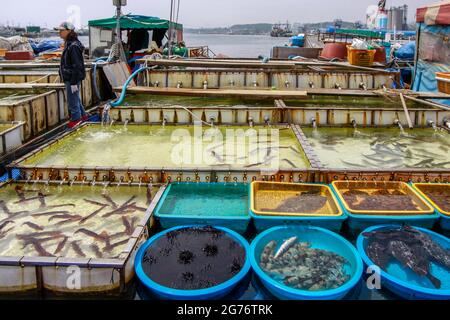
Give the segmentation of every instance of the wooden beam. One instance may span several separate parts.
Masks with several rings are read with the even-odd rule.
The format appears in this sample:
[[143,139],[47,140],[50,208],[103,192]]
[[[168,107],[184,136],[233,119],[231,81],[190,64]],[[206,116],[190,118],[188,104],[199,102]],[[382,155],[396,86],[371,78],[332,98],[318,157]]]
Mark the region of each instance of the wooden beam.
[[436,108],[442,109],[443,110],[450,111],[450,107],[436,103],[420,99],[408,96],[409,95],[404,95],[405,98],[412,101],[430,106]]
[[408,124],[408,125],[411,130],[414,127],[410,117],[410,114],[405,101],[404,97],[402,93],[400,93],[400,97],[405,114]]
[[[240,89],[242,90],[224,89],[209,89],[205,90],[201,89],[171,88],[163,88],[141,87],[128,88],[127,92],[131,93],[140,94],[165,95],[172,96],[186,96],[209,97],[219,97],[242,98],[267,99],[300,99],[307,98],[307,91],[291,91],[269,90],[248,90]],[[114,91],[119,92],[123,89],[115,87]]]
[[3,89],[7,90],[22,89],[58,89],[65,88],[64,84],[60,83],[29,83],[31,84],[23,83],[16,84],[10,83],[6,83],[4,84],[0,84],[0,90]]

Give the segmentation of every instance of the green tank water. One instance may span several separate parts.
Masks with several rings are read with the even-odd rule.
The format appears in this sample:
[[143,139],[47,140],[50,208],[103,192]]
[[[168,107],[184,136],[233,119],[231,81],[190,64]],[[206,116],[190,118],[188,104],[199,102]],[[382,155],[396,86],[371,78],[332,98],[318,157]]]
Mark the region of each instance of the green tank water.
[[115,125],[103,127],[98,124],[91,124],[84,127],[28,159],[22,164],[33,166],[92,166],[134,168],[175,168],[192,169],[210,167],[226,167],[239,169],[308,168],[309,163],[293,131],[288,127],[266,127],[230,126],[211,127],[183,126]]
[[304,132],[322,163],[326,168],[366,169],[370,168],[377,169],[383,168],[390,169],[414,168],[421,169],[450,169],[450,135],[445,131],[429,129],[418,129],[403,131],[393,128],[320,128],[316,129],[310,128],[303,128]]

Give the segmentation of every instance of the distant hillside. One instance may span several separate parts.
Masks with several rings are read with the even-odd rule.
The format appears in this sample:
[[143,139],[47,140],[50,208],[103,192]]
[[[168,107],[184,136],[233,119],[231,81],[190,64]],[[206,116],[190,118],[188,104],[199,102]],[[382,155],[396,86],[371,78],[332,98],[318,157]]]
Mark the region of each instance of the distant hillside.
[[272,24],[264,23],[259,23],[257,24],[246,24],[234,25],[230,27],[206,28],[185,28],[185,33],[206,34],[224,34],[247,35],[260,35],[269,34],[272,28]]

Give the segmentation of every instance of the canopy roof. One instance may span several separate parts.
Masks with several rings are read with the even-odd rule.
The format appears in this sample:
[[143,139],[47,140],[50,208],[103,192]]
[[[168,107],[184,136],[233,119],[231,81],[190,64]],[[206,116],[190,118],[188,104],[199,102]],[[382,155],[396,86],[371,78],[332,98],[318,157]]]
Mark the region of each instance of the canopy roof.
[[450,1],[444,1],[440,2],[426,6],[417,10],[417,23],[424,23],[427,25],[450,25]]
[[[169,29],[169,26],[177,30],[183,30],[183,26],[166,20],[155,17],[135,15],[126,15],[121,17],[120,22],[121,29],[145,29],[149,30],[160,29]],[[94,20],[89,21],[89,27],[98,27],[108,29],[114,29],[117,25],[117,21],[116,17],[106,19]]]

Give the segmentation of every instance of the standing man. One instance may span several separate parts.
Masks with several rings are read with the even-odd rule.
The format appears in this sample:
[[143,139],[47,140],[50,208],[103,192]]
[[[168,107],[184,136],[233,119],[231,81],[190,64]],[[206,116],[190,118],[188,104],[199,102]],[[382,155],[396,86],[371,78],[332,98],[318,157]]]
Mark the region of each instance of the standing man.
[[71,119],[68,125],[69,128],[72,129],[80,125],[83,121],[87,121],[88,117],[82,104],[80,94],[80,88],[81,82],[85,79],[86,75],[83,53],[84,51],[84,47],[78,38],[74,25],[68,22],[64,22],[57,28],[55,30],[59,31],[59,35],[65,42],[65,47],[61,59],[60,72],[60,76],[65,85],[70,115]]

